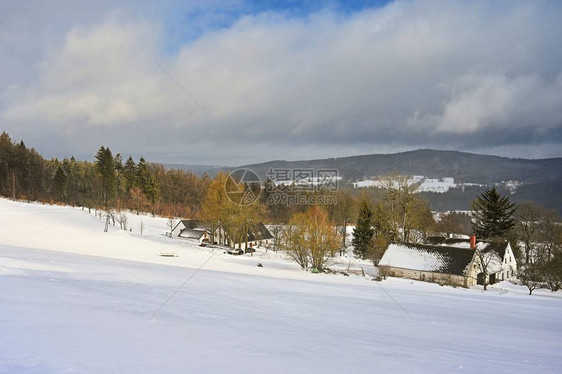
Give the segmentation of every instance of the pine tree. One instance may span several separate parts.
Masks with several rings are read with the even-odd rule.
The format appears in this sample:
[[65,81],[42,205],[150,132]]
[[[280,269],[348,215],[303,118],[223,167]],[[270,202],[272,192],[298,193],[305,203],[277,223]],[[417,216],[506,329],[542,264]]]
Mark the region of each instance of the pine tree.
[[137,176],[138,184],[143,193],[150,202],[152,206],[154,215],[155,204],[158,200],[159,192],[159,188],[158,183],[154,175],[149,168],[149,167],[145,160],[141,157],[137,166]]
[[125,195],[128,191],[125,190],[125,182],[123,173],[124,169],[123,160],[121,154],[118,153],[114,158],[114,168],[116,172],[116,186],[117,196],[119,199]]
[[110,204],[115,196],[116,190],[116,175],[114,167],[114,160],[110,149],[102,146],[98,151],[95,157],[96,159],[96,168],[101,181],[101,187],[102,199],[105,209],[108,210]]
[[61,166],[59,166],[56,171],[54,176],[53,183],[54,190],[53,192],[55,193],[56,197],[59,201],[65,201],[66,194],[67,178],[66,174]]
[[9,178],[11,174],[11,170],[14,164],[14,145],[11,138],[5,131],[0,134],[0,194],[8,196],[10,193],[10,183]]
[[510,202],[507,196],[501,197],[494,187],[484,192],[472,202],[473,219],[472,226],[474,233],[479,237],[484,239],[504,237],[515,224],[513,216],[516,209],[515,204]]
[[137,174],[137,167],[135,162],[131,156],[129,156],[123,168],[123,174],[125,186],[124,187],[126,194],[134,187],[138,187]]
[[373,213],[369,202],[366,198],[362,198],[360,204],[356,228],[354,227],[352,243],[354,246],[354,251],[355,255],[364,258],[368,252],[374,235],[374,231],[372,225]]

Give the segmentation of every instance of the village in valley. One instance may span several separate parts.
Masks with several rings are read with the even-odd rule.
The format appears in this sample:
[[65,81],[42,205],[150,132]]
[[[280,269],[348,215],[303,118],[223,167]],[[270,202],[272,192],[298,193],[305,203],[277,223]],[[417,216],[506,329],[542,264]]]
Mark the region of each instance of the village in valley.
[[[466,288],[482,285],[484,290],[489,285],[506,281],[528,287],[530,295],[536,287],[548,287],[552,291],[558,291],[562,285],[562,270],[557,258],[560,244],[555,242],[547,243],[550,234],[543,232],[542,222],[522,220],[517,223],[516,218],[531,218],[520,215],[514,216],[516,204],[510,204],[508,198],[499,196],[494,188],[486,191],[487,205],[481,205],[481,211],[464,213],[464,219],[472,224],[473,231],[479,230],[480,237],[447,231],[440,232],[438,221],[426,227],[424,232],[418,232],[414,223],[407,229],[394,222],[395,231],[384,231],[380,229],[385,223],[371,221],[373,213],[367,195],[360,196],[360,215],[355,222],[361,222],[362,227],[348,226],[339,227],[328,220],[326,215],[314,207],[307,212],[316,222],[320,220],[327,230],[323,232],[319,223],[303,229],[294,220],[288,224],[270,224],[268,229],[263,222],[247,220],[242,236],[231,235],[237,228],[227,231],[229,226],[195,219],[170,220],[170,237],[192,241],[201,246],[210,245],[225,249],[230,254],[254,254],[257,248],[284,251],[304,269],[316,272],[339,272],[345,275],[358,273],[364,276],[369,273],[376,279],[391,276]],[[393,183],[379,186],[381,190],[400,196],[407,190],[406,195],[415,193],[419,185],[403,177],[394,177]],[[315,243],[322,258],[318,260],[314,258],[313,250],[304,243],[312,237],[325,237]],[[546,230],[554,231],[553,240],[559,240],[560,230],[558,222],[554,220]],[[510,242],[515,244],[524,270],[518,275],[517,258]],[[524,203],[521,210],[531,210],[536,216],[541,209],[529,203]],[[420,212],[401,211],[400,217],[404,217],[404,222]],[[522,235],[514,238],[511,229],[518,227]],[[437,217],[447,221],[447,215],[460,213],[450,212]],[[335,235],[333,239],[328,233],[331,229]],[[351,208],[346,214],[354,215]],[[251,190],[251,185],[241,186]],[[397,199],[397,205],[404,203]],[[355,251],[355,244],[361,249]]]
[[[55,170],[53,180],[29,180],[20,185],[5,185],[5,193],[14,199],[35,194],[39,200],[86,208],[104,222],[105,233],[111,226],[145,235],[143,219],[137,229],[131,222],[133,217],[149,213],[164,220],[156,230],[158,236],[232,255],[247,255],[258,258],[261,253],[270,251],[286,261],[294,262],[303,270],[315,273],[333,273],[347,276],[356,274],[378,281],[393,277],[467,288],[508,283],[528,288],[529,295],[537,288],[546,288],[555,293],[562,285],[560,220],[555,211],[545,209],[532,202],[511,203],[508,195],[502,196],[495,187],[489,187],[473,200],[471,211],[435,212],[419,193],[424,191],[424,178],[395,175],[379,177],[374,185],[350,189],[338,188],[343,181],[337,170],[270,170],[264,183],[252,170],[243,168],[230,172],[220,172],[213,178],[146,162],[142,157],[137,164],[130,156],[124,164],[120,155],[113,157],[111,149],[101,146],[94,163],[78,162],[74,159],[50,160],[37,159],[35,167]],[[7,133],[1,135],[4,154],[14,153],[26,158],[34,154],[22,144],[13,142]],[[15,178],[20,171],[17,164],[6,158],[5,167]],[[33,184],[50,183],[49,192],[34,190]],[[160,251],[160,257],[176,257],[176,251]],[[75,188],[80,185],[93,186],[85,190]]]
[[[513,202],[494,187],[486,187],[471,203],[472,210],[435,212],[418,190],[422,181],[397,174],[380,177],[380,185],[360,188],[344,188],[336,170],[304,171],[283,170],[276,175],[294,175],[286,181],[259,178],[250,168],[218,172],[213,178],[129,157],[125,163],[107,147],[100,147],[93,162],[64,158],[47,160],[3,133],[0,137],[0,155],[18,155],[0,158],[0,170],[6,170],[0,203],[0,279],[11,291],[3,297],[10,306],[0,326],[8,335],[22,337],[0,350],[17,356],[37,334],[26,326],[37,323],[51,335],[60,329],[67,338],[42,341],[34,350],[36,359],[24,361],[47,371],[57,362],[79,368],[78,360],[93,361],[87,350],[71,360],[62,355],[67,341],[77,342],[82,333],[93,333],[90,326],[80,322],[84,313],[99,321],[109,319],[109,330],[123,326],[128,331],[138,324],[146,334],[156,335],[161,323],[173,323],[176,332],[165,335],[178,350],[189,328],[241,338],[250,354],[264,350],[247,324],[253,322],[276,333],[265,338],[268,346],[276,347],[261,364],[271,368],[294,326],[292,320],[307,334],[323,336],[315,323],[334,328],[330,314],[348,321],[346,329],[370,342],[360,347],[350,343],[357,352],[386,345],[375,331],[381,322],[390,328],[383,334],[417,342],[407,328],[420,319],[455,325],[472,341],[512,312],[511,320],[524,325],[530,316],[523,310],[530,308],[547,317],[538,329],[524,330],[513,343],[519,347],[534,336],[537,361],[556,372],[558,356],[549,349],[560,341],[548,326],[557,321],[562,294],[562,227],[557,213],[530,201]],[[186,362],[198,362],[206,347],[212,346],[229,364],[251,369],[239,361],[240,351],[229,352],[229,340],[189,337],[194,351],[166,368],[181,372]],[[455,350],[454,366],[474,368],[520,368],[515,354],[505,352],[498,340],[490,351],[507,356],[508,363],[496,364],[492,355],[475,359],[465,355],[468,345]],[[458,311],[484,307],[490,301],[506,305],[489,316],[485,326],[473,326],[480,319],[459,319]],[[161,368],[147,353],[143,343],[116,360],[125,371],[133,355],[143,352],[143,367],[153,373]],[[284,364],[289,371],[296,351],[314,349],[306,338],[289,352]],[[399,365],[405,373],[422,364],[414,355]],[[449,372],[452,357],[433,361],[437,371]],[[448,341],[457,335],[449,328],[423,334],[438,334]],[[333,357],[325,362],[334,367],[348,366],[354,363]],[[17,372],[24,369],[0,358],[1,368]],[[93,372],[108,370],[105,362],[91,366]],[[39,307],[30,315],[26,300],[33,300]],[[393,366],[397,362],[385,356],[373,356]],[[56,314],[43,321],[43,307]],[[63,318],[78,321],[58,329]],[[350,339],[347,332],[338,332],[338,338]],[[205,363],[222,372],[225,366]],[[345,307],[333,307],[349,297]],[[15,322],[16,315],[28,315],[20,322]],[[209,318],[224,322],[200,323]],[[328,342],[326,350],[340,349]],[[271,309],[280,302],[281,312]],[[121,350],[111,343],[106,349]],[[443,313],[452,307],[457,313]],[[146,321],[159,322],[146,327]],[[122,338],[131,339],[129,331]]]
[[[474,211],[432,213],[415,192],[416,184],[403,183],[407,178],[394,175],[387,189],[362,190],[359,194],[310,186],[314,191],[293,191],[282,183],[271,189],[238,179],[239,174],[220,173],[209,179],[199,213],[177,203],[167,205],[167,177],[203,182],[186,171],[160,169],[156,163],[135,165],[132,186],[127,195],[115,187],[128,185],[125,172],[114,170],[115,158],[106,164],[111,173],[102,173],[109,149],[102,148],[96,163],[75,164],[73,160],[50,164],[59,170],[74,164],[77,170],[90,166],[97,171],[97,204],[69,186],[85,184],[66,179],[61,192],[53,183],[54,201],[32,201],[17,195],[0,199],[0,224],[5,235],[0,236],[0,281],[10,286],[2,298],[11,306],[3,311],[0,328],[10,336],[9,345],[0,345],[0,352],[11,358],[29,351],[33,358],[13,361],[0,357],[1,368],[7,372],[24,372],[29,364],[44,373],[61,364],[89,372],[108,371],[107,361],[94,361],[98,351],[111,355],[118,371],[128,371],[134,358],[146,372],[181,372],[192,365],[225,372],[230,365],[251,372],[256,363],[270,371],[279,364],[286,370],[309,363],[297,353],[317,348],[319,337],[330,356],[320,366],[366,372],[376,362],[397,367],[400,372],[414,371],[430,359],[432,369],[442,373],[461,367],[473,370],[535,368],[539,366],[555,373],[558,366],[558,333],[550,327],[557,324],[560,307],[560,225],[552,213],[528,202],[515,204],[491,187],[473,201]],[[339,199],[336,206],[277,206],[264,203],[278,191],[307,195],[334,193]],[[137,329],[153,339],[151,343],[166,347],[177,359],[163,365],[152,356],[152,347],[143,335],[135,338]],[[366,367],[355,362],[373,347],[382,350],[404,349],[399,363],[389,354],[375,354],[366,360]],[[158,186],[157,204],[152,205],[140,186],[143,178]],[[533,328],[519,327],[509,346],[499,344],[513,323],[523,326],[533,320]],[[459,329],[467,341],[443,356],[442,343],[457,340]],[[65,352],[68,341],[91,347],[70,358]],[[489,340],[485,355],[468,354],[483,335]],[[286,222],[272,221],[268,213],[287,214],[286,209],[295,209]],[[343,339],[356,354],[341,358],[339,341]],[[40,326],[48,337],[30,345],[36,336],[33,326]],[[99,346],[100,337],[113,335],[113,331],[121,331],[119,338]],[[204,358],[210,348],[223,359],[209,362]],[[413,354],[421,340],[430,348],[421,355]],[[165,214],[167,209],[192,213],[183,217]],[[534,360],[521,363],[522,346]],[[243,349],[232,349],[234,339],[245,345]],[[381,340],[381,336],[398,337],[398,341]],[[296,333],[300,340],[286,348]],[[507,358],[500,363],[495,359],[497,353]],[[37,306],[32,312],[27,305],[30,300]],[[473,315],[486,312],[485,320]],[[265,358],[252,357],[259,351]],[[393,206],[398,220],[392,220]]]
[[471,1],[399,0],[224,0],[208,1],[172,0],[50,1],[1,0],[0,9],[0,374],[351,373],[433,374],[482,373],[558,374],[562,372],[562,13],[562,1],[496,0]]

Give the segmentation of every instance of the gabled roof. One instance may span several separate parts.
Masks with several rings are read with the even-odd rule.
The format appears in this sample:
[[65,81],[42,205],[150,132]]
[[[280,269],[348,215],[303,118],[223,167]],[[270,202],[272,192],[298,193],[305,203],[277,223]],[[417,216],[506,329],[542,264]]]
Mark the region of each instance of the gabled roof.
[[[482,259],[485,264],[487,273],[497,273],[502,271],[503,254],[500,258],[500,254],[496,251],[502,246],[496,246],[496,244],[502,244],[500,243],[494,243],[482,242],[477,244],[477,249],[483,254]],[[505,247],[507,247],[507,243],[505,243],[504,252],[505,254]]]
[[484,241],[483,240],[481,249],[484,253],[488,253],[489,252],[494,251],[499,255],[501,259],[503,259],[508,246],[509,246],[509,242],[505,241]]
[[205,234],[205,230],[182,229],[178,236],[183,238],[194,239],[199,239]]
[[172,231],[174,230],[181,224],[187,229],[207,230],[207,228],[201,221],[194,219],[184,219],[179,221],[173,229]]
[[[499,256],[503,259],[508,245],[509,243],[504,240],[477,240],[476,242],[479,247],[479,249],[485,252],[492,251],[492,250],[498,253]],[[456,238],[448,238],[444,240],[443,245],[452,247],[463,248],[470,248],[470,239]]]
[[460,248],[435,245],[427,245],[404,243],[391,243],[388,247],[378,265],[383,265],[408,269],[449,274],[458,275],[464,275],[474,256],[474,251],[468,248]]
[[273,236],[262,222],[257,222],[259,223],[254,223],[250,225],[250,227],[248,231],[248,241],[255,241],[271,239],[273,238]]
[[[274,237],[273,236],[262,222],[251,223],[248,232],[248,241],[250,242],[264,240],[271,239]],[[231,236],[228,234],[228,230],[226,235]]]

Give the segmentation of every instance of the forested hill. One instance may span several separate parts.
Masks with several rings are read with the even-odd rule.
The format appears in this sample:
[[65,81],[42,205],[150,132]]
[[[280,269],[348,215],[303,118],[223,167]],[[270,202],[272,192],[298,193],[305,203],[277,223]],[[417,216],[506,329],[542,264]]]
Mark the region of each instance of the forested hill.
[[361,179],[367,177],[398,173],[404,175],[423,175],[427,177],[454,177],[455,181],[486,184],[509,180],[517,180],[523,182],[534,182],[542,180],[562,179],[562,158],[539,159],[535,160],[527,159],[518,159],[453,151],[445,151],[424,149],[392,154],[378,154],[336,158],[301,161],[285,161],[279,160],[243,166],[257,172],[260,176],[265,177],[269,168],[336,168],[346,181]]

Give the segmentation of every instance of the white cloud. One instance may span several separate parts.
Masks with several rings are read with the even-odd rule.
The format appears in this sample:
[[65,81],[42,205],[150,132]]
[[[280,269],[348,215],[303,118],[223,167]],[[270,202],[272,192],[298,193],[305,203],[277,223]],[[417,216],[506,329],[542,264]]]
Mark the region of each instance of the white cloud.
[[408,126],[413,127],[432,128],[436,134],[443,133],[448,133],[461,135],[472,134],[492,128],[504,128],[508,131],[520,127],[527,127],[534,128],[538,131],[544,131],[556,128],[561,126],[562,110],[562,74],[550,82],[540,79],[537,74],[509,77],[504,74],[491,74],[470,74],[459,77],[447,88],[440,113],[421,117],[419,112],[415,112],[408,120]]
[[[481,3],[453,2],[441,3],[422,1],[398,1],[387,6],[344,16],[326,10],[303,18],[291,18],[272,12],[243,17],[227,29],[211,30],[172,53],[165,52],[166,25],[161,20],[141,21],[113,17],[88,26],[75,26],[41,58],[36,79],[0,95],[0,115],[7,128],[17,128],[21,137],[34,133],[36,125],[44,125],[42,132],[52,137],[63,137],[71,153],[80,148],[92,153],[111,131],[111,141],[125,153],[149,152],[160,156],[186,154],[185,160],[208,157],[230,163],[253,161],[240,159],[236,144],[150,59],[150,53],[246,148],[251,148],[259,161],[274,158],[304,158],[369,152],[392,143],[397,150],[412,147],[461,147],[467,151],[481,146],[485,131],[505,131],[509,135],[486,141],[498,150],[524,143],[530,132],[535,143],[562,141],[562,69],[559,63],[562,53],[558,47],[562,29],[557,17],[562,9],[555,3],[507,2]],[[353,112],[368,97],[413,53],[413,60],[365,106]],[[352,113],[352,121],[336,134],[328,136]],[[317,154],[310,151],[328,137],[328,142]]]

